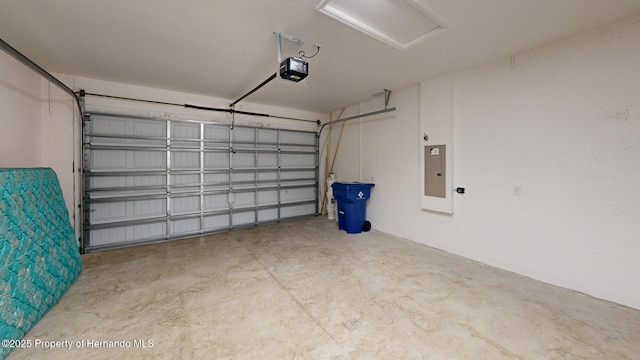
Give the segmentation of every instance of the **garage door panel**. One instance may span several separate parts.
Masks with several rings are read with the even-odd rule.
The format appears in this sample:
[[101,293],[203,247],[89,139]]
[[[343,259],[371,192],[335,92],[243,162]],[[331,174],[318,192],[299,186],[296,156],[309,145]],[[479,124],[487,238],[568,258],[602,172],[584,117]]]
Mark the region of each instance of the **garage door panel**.
[[255,212],[251,211],[248,211],[244,212],[232,213],[232,226],[235,227],[240,227],[250,225],[252,225],[256,222],[255,217]]
[[315,138],[316,134],[313,132],[308,132],[290,131],[284,130],[280,132],[280,138],[279,140],[281,144],[286,144],[309,145],[313,145],[315,142]]
[[[129,122],[125,119],[121,118],[98,116],[92,116],[91,119],[92,120],[89,124],[92,134],[105,135],[134,135],[127,132],[127,125]],[[120,140],[125,140],[123,139],[117,139]]]
[[257,195],[258,197],[258,205],[273,205],[278,203],[278,190],[261,190],[263,191],[258,191]]
[[146,196],[151,197],[163,196],[166,192],[165,188],[159,188],[141,189],[135,188],[137,189],[125,190],[110,190],[106,191],[102,190],[98,191],[99,190],[92,191],[90,195],[91,200],[94,201],[107,200],[115,198],[144,197]]
[[179,170],[200,169],[200,153],[193,151],[171,151],[171,168]]
[[110,149],[106,150],[92,149],[90,154],[91,160],[91,169],[95,171],[110,170],[122,170],[145,169],[161,169],[166,168],[166,157],[163,157],[163,153],[156,151],[131,150]]
[[147,241],[151,241],[165,237],[166,231],[166,221],[151,223],[128,225],[116,228],[98,229],[92,231],[92,246],[98,249],[102,247],[118,247],[123,243],[137,243]]
[[283,206],[280,210],[280,214],[281,218],[293,218],[311,215],[314,215],[316,211],[314,204],[302,204],[304,205],[299,205]]
[[316,191],[315,187],[305,187],[307,188],[302,188],[280,189],[280,196],[281,202],[286,203],[298,202],[303,201],[313,201],[316,197]]
[[124,175],[120,176],[91,176],[89,179],[90,188],[93,189],[118,188],[147,187],[157,187],[166,185],[166,175],[131,176]]
[[274,184],[272,183],[277,183],[278,177],[278,171],[260,171],[262,172],[258,172],[258,181],[262,183],[269,183]]
[[170,209],[171,209],[170,213],[173,215],[190,214],[195,213],[200,211],[200,195],[196,196],[188,196],[172,197],[170,201],[171,206]]
[[191,123],[171,122],[171,137],[178,139],[200,139],[200,123]]
[[90,220],[92,224],[97,224],[110,223],[130,220],[145,219],[166,215],[166,200],[159,197],[159,199],[128,200],[107,202],[93,202],[89,211],[90,215]]
[[315,160],[316,156],[315,153],[302,154],[298,153],[285,153],[281,155],[280,162],[280,166],[284,168],[298,168],[307,167],[311,164],[315,164]]
[[255,153],[251,152],[246,152],[242,153],[238,152],[233,155],[234,168],[251,168],[255,167],[255,162],[256,158]]
[[251,191],[253,192],[236,192],[233,197],[234,199],[232,206],[232,208],[241,208],[249,206],[255,206],[256,204],[256,196],[255,192]]
[[84,217],[83,248],[87,252],[226,230],[315,214],[317,210],[317,140],[314,132],[240,126],[191,121],[155,119],[116,114],[89,114],[89,121],[85,122],[84,169]]
[[257,139],[257,143],[262,145],[260,146],[273,145],[274,145],[278,143],[278,132],[277,130],[269,129],[257,129],[257,134],[256,132]]
[[243,187],[243,186],[240,185],[244,184],[245,186],[244,187],[251,186],[252,186],[255,181],[256,176],[255,172],[234,172],[232,175],[232,183],[237,185],[233,187]]
[[229,214],[224,214],[220,215],[212,215],[204,216],[203,221],[203,229],[208,231],[212,231],[225,230],[230,228]]
[[204,139],[224,143],[228,143],[230,139],[230,130],[229,126],[220,125],[204,124]]
[[170,175],[171,185],[182,186],[191,185],[200,183],[200,175],[198,174],[177,174],[173,175],[174,174]]
[[277,221],[278,219],[278,209],[265,209],[263,210],[259,210],[257,214],[258,218],[258,220],[257,218],[258,223],[270,222]]
[[278,154],[276,153],[270,152],[272,153],[260,153],[257,155],[258,167],[265,168],[274,168],[278,166]]
[[191,219],[186,219],[172,220],[170,223],[170,236],[173,237],[181,235],[187,235],[196,233],[200,231],[200,218],[189,218]]
[[315,183],[315,170],[305,170],[301,171],[297,170],[295,171],[290,171],[282,172],[279,179],[287,183],[289,186],[293,183],[303,181],[311,181]]
[[228,169],[230,165],[230,157],[228,152],[204,152],[204,163],[205,169],[211,170],[222,169]]
[[242,127],[238,126],[234,128],[233,135],[234,136],[233,140],[239,144],[244,143],[255,143],[256,141],[255,132],[255,128]]
[[225,210],[229,208],[229,197],[228,193],[222,193],[216,194],[204,195],[203,204],[205,211]]
[[167,137],[166,127],[165,123],[152,120],[137,119],[133,119],[133,121],[127,121],[127,131],[128,135],[138,136],[161,137]]
[[129,137],[150,138],[166,137],[166,127],[164,123],[152,120],[148,120],[133,118],[124,118],[116,116],[102,115],[91,115],[88,125],[91,135],[119,135],[123,138],[112,138],[111,141],[121,143]]
[[210,174],[204,174],[204,183],[205,191],[225,189],[229,187],[230,177],[229,173],[214,173]]
[[309,179],[305,179],[307,180],[292,180],[282,181],[282,182],[286,187],[299,186],[311,186],[315,187],[315,180]]
[[156,151],[129,151],[127,160],[131,161],[131,157],[133,158],[131,166],[126,166],[127,169],[157,169],[166,167],[166,158],[163,153]]

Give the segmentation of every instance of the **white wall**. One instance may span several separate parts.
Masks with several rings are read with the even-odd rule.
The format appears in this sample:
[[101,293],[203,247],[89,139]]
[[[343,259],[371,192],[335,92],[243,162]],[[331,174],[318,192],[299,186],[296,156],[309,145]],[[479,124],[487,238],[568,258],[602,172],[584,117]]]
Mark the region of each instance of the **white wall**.
[[57,173],[70,216],[73,219],[74,203],[73,143],[72,124],[76,118],[73,99],[56,86],[51,84],[39,75],[4,52],[0,52],[0,167],[51,167]]
[[[454,146],[454,130],[455,90],[456,78],[455,74],[448,74],[420,83],[420,129],[422,150],[420,152],[420,173],[425,175],[420,177],[421,199],[421,208],[427,210],[449,214],[453,214],[453,199],[454,195],[453,186],[453,161],[455,157]],[[426,194],[427,177],[426,170],[426,161],[430,160],[435,165],[434,159],[442,159],[442,150],[444,154],[444,160],[438,169],[440,178],[444,185],[444,196],[431,196]],[[434,157],[429,150],[429,155],[426,154],[427,150],[442,144],[444,148],[438,150],[438,156]]]
[[[360,162],[346,162],[339,160],[345,156],[353,155],[358,156],[360,151],[360,147],[359,130],[357,121],[352,121],[333,124],[325,127],[322,134],[322,140],[326,151],[321,156],[321,166],[324,168],[328,162],[328,169],[331,170],[332,163],[334,165],[333,170],[338,176],[337,181],[351,181],[358,180],[360,172]],[[342,109],[332,112],[332,120],[337,120],[347,118],[358,114],[360,107],[356,106],[342,110]]]
[[[74,153],[79,148],[79,143],[74,146],[74,123],[78,123],[79,115],[75,101],[71,96],[56,86],[42,78],[41,83],[40,121],[39,126],[40,139],[39,152],[39,166],[50,167],[55,171],[59,179],[65,201],[78,236],[80,227],[79,219],[75,217],[74,213],[77,207],[73,204],[80,200],[80,194],[76,192],[79,187],[79,172],[74,171],[74,160],[79,165],[78,159],[74,159]],[[61,80],[70,80],[67,76],[55,75]]]
[[[454,215],[447,215],[419,210],[420,190],[419,155],[421,150],[420,115],[420,90],[417,86],[392,94],[391,105],[399,108],[392,118],[384,120],[362,120],[344,141],[360,143],[358,155],[341,153],[339,160],[340,168],[349,168],[360,162],[360,180],[376,182],[367,211],[374,228],[541,280],[640,309],[640,97],[640,19],[635,19],[568,39],[456,74],[454,120],[454,186],[466,187],[467,194],[454,194]],[[521,195],[514,195],[514,187],[521,188]]]
[[38,166],[40,153],[40,131],[39,127],[40,117],[40,93],[41,81],[39,76],[9,55],[0,51],[0,167],[29,167]]

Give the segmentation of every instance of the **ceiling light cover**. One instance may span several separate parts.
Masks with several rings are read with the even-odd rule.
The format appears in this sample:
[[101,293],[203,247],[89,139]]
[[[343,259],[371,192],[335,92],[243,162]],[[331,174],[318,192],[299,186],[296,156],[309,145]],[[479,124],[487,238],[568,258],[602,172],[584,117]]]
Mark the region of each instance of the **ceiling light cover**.
[[317,10],[337,20],[402,51],[407,50],[439,34],[445,30],[441,23],[435,21],[434,17],[420,0],[324,0],[318,5]]

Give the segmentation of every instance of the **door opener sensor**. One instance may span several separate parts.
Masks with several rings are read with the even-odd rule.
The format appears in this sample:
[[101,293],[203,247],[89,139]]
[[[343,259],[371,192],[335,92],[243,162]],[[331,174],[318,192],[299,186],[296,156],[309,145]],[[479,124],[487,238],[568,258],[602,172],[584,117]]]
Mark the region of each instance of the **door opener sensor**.
[[308,76],[308,63],[301,58],[297,57],[290,57],[281,62],[280,67],[280,77],[287,80],[298,82],[302,80]]

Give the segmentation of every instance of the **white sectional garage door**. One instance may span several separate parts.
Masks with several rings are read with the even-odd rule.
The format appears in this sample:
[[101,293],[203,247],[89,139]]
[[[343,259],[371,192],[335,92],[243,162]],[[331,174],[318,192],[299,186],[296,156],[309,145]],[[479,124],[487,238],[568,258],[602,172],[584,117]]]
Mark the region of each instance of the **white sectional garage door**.
[[84,215],[83,250],[88,252],[216,232],[313,215],[317,213],[318,146],[315,132],[241,126],[193,121],[180,121],[101,113],[86,113],[84,125]]

